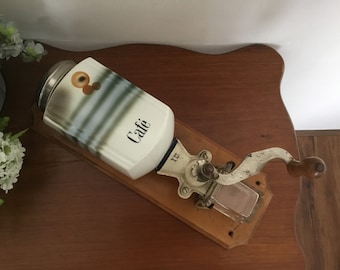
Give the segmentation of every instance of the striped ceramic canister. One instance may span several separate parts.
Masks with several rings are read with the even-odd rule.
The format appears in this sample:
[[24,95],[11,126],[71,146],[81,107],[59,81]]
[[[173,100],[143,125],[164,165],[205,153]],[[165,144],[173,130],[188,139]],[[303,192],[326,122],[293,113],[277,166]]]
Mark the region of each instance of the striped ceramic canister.
[[52,67],[42,85],[39,96],[38,105],[43,112],[43,122],[64,135],[130,178],[136,179],[155,169],[165,155],[171,144],[174,134],[174,116],[172,111],[168,106],[101,64],[92,58],[88,58],[77,64],[71,61],[63,61]]

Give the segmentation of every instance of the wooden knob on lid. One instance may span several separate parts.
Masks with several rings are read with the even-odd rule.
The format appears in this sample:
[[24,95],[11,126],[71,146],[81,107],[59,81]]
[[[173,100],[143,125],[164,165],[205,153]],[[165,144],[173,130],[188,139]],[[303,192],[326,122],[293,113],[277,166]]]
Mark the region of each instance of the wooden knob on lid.
[[318,178],[322,176],[326,171],[326,166],[325,162],[321,159],[317,157],[309,157],[301,161],[299,161],[293,160],[287,164],[287,169],[290,175],[297,177],[301,176],[305,176],[311,178]]

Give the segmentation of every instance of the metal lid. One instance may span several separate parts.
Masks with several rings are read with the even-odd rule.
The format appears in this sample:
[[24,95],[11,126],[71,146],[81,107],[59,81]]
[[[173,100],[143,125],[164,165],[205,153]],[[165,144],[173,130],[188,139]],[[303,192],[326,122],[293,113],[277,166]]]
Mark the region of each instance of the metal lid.
[[46,104],[54,90],[59,83],[64,77],[76,64],[76,63],[70,60],[67,60],[59,62],[50,68],[42,82],[40,89],[38,91],[38,99],[37,103],[39,108],[42,112],[44,112],[46,107]]

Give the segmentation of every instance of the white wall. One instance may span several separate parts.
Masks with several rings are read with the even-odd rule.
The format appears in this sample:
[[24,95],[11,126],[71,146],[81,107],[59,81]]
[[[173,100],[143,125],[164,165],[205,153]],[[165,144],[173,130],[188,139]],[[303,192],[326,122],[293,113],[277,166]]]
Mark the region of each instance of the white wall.
[[225,52],[252,43],[263,43],[271,45],[283,56],[285,63],[285,72],[281,88],[282,97],[293,122],[295,129],[300,130],[340,129],[340,1],[333,0],[214,0],[67,0],[1,0],[0,13],[18,24],[24,37],[37,39],[60,48],[72,50],[87,50],[128,43],[150,43],[174,45],[209,53]]

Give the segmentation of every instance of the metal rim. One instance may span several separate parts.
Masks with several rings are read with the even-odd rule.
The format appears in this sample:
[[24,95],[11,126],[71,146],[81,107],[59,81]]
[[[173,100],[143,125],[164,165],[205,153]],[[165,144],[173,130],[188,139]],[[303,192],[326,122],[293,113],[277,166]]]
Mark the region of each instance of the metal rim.
[[74,61],[68,60],[63,61],[59,62],[50,68],[42,82],[41,86],[38,91],[37,96],[37,102],[39,109],[43,112],[45,111],[46,105],[55,88],[64,77],[76,64]]

